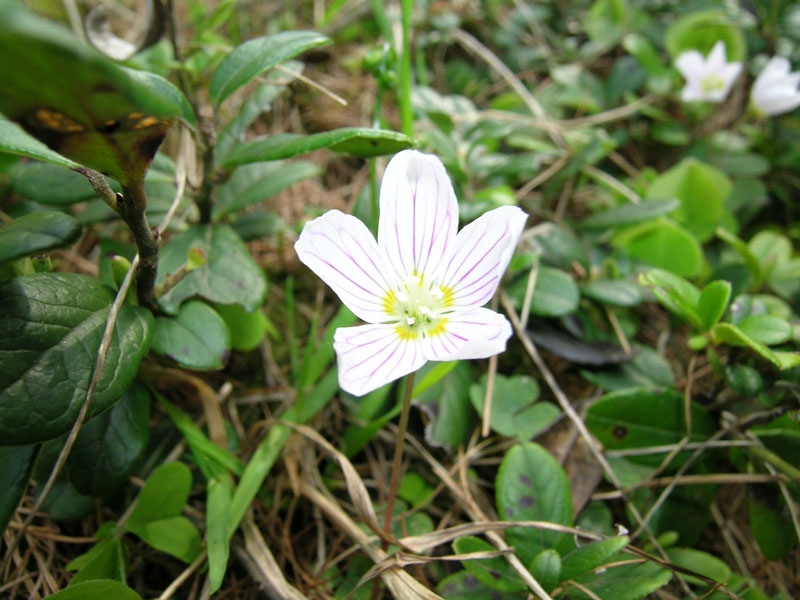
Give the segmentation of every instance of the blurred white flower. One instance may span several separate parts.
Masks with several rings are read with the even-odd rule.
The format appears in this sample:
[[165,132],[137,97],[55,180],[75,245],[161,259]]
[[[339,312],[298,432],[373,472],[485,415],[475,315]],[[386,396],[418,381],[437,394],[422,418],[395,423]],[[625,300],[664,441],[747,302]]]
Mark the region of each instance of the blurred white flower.
[[789,60],[779,55],[771,58],[756,79],[751,89],[751,101],[757,111],[764,116],[772,116],[788,112],[800,106],[800,72],[791,73],[791,66]]
[[674,63],[686,80],[686,84],[681,93],[682,101],[699,101],[722,102],[727,96],[735,80],[741,71],[742,63],[738,62],[726,62],[726,51],[725,44],[721,39],[713,47],[706,59],[696,50],[685,51],[678,56]]
[[306,224],[295,246],[299,258],[333,289],[345,305],[368,324],[337,329],[334,338],[341,389],[359,396],[418,369],[428,360],[441,361],[484,358],[504,351],[512,330],[505,316],[482,307],[492,297],[511,258],[528,215],[518,208],[508,205],[488,212],[458,232],[458,206],[452,184],[439,158],[408,149],[395,155],[388,165],[380,188],[380,210],[377,242],[362,221],[334,209]]

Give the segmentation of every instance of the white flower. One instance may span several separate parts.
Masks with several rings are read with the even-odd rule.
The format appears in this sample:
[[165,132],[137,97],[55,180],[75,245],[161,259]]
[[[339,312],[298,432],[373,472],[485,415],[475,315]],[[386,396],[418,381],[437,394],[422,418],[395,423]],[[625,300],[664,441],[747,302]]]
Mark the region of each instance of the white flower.
[[765,116],[772,116],[788,112],[800,106],[800,72],[791,73],[791,64],[786,58],[779,56],[771,58],[754,82],[751,92],[751,100],[757,111]]
[[458,206],[453,187],[439,158],[408,149],[394,156],[388,165],[380,188],[380,212],[377,243],[367,227],[356,218],[334,209],[306,224],[295,246],[299,259],[312,269],[366,325],[337,329],[334,338],[341,389],[359,396],[418,369],[428,360],[441,361],[484,358],[504,351],[512,330],[505,316],[481,307],[492,297],[511,258],[527,217],[518,207],[505,206],[488,212],[458,232]]
[[722,102],[727,96],[742,67],[742,63],[738,62],[726,63],[726,52],[725,43],[720,40],[713,47],[706,59],[696,50],[685,51],[678,56],[675,62],[676,66],[686,80],[686,84],[681,93],[682,101],[701,101]]

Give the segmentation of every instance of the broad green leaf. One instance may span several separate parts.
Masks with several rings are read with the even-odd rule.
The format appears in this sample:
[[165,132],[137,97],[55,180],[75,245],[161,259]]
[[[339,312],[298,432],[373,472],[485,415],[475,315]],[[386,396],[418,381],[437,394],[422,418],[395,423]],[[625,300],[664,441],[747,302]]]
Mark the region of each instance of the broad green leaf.
[[[3,318],[0,322],[0,358],[3,368],[0,372],[0,438],[8,444],[24,444],[54,438],[70,429],[85,399],[113,296],[111,291],[95,279],[83,275],[64,273],[40,273],[25,276],[0,284],[0,302]],[[140,362],[149,349],[153,317],[150,311],[126,303],[120,310],[107,356],[88,414],[89,420],[112,406],[134,379]]]
[[687,277],[695,275],[701,270],[704,260],[700,244],[693,234],[665,216],[621,231],[612,239],[613,244],[622,248],[632,257],[658,268],[673,272],[678,275]]
[[780,560],[788,555],[797,544],[797,538],[789,516],[783,506],[783,499],[769,488],[749,496],[748,505],[750,528],[765,558],[772,561]]
[[667,28],[664,39],[665,47],[674,60],[684,51],[694,49],[707,56],[716,42],[721,40],[725,43],[726,51],[726,58],[728,62],[745,60],[747,56],[747,48],[744,36],[738,27],[729,22],[724,12],[720,10],[690,12],[677,19]]
[[584,23],[584,28],[591,39],[595,42],[606,44],[612,44],[617,42],[625,32],[626,26],[631,14],[626,0],[595,0],[587,13]]
[[719,321],[727,307],[731,294],[731,283],[721,280],[717,280],[711,282],[705,286],[700,295],[697,305],[697,314],[700,320],[704,330],[708,330]]
[[207,264],[191,272],[173,288],[158,299],[159,305],[169,314],[177,314],[182,301],[198,295],[210,302],[224,304],[237,304],[251,312],[261,305],[266,293],[266,279],[262,270],[254,260],[241,239],[228,225],[196,225],[171,240],[162,249],[159,264],[157,283],[162,283],[168,273],[175,272],[185,261],[190,249],[199,248],[207,258]]
[[[552,317],[564,316],[573,312],[577,309],[580,298],[580,293],[576,284],[572,277],[564,271],[542,265],[539,268],[535,287],[531,302],[530,312],[534,315]],[[521,278],[509,287],[509,293],[521,306],[524,296],[527,283],[526,278]]]
[[[503,458],[496,480],[496,497],[498,513],[503,520],[512,521],[539,520],[571,526],[573,522],[571,494],[566,474],[556,460],[545,449],[534,443],[526,442],[513,446]],[[574,548],[572,538],[569,534],[531,528],[511,528],[505,533],[509,544],[515,547],[522,562],[528,565],[541,550],[554,548],[562,555]]]
[[[539,394],[539,387],[536,381],[526,376],[507,377],[502,375],[496,375],[491,406],[490,425],[494,431],[508,437],[517,437],[521,440],[529,440],[547,428],[561,413],[560,409],[548,402],[537,402]],[[479,384],[473,384],[470,388],[470,397],[473,406],[479,415],[483,415],[487,378],[484,374]]]
[[229,169],[243,164],[284,159],[324,148],[363,158],[397,153],[404,149],[414,147],[415,143],[413,139],[403,134],[387,130],[363,128],[342,128],[326,132],[308,135],[290,134],[278,134],[241,144],[233,149],[222,160],[222,166]]
[[783,343],[792,338],[792,327],[786,320],[772,315],[761,314],[759,315],[751,315],[738,322],[736,326],[746,335],[758,342],[767,345],[774,345]]
[[47,597],[47,600],[108,600],[112,598],[115,600],[141,600],[141,597],[134,591],[122,583],[117,581],[109,580],[93,580],[70,586],[65,589]]
[[21,446],[0,446],[0,534],[4,532],[27,488],[33,467],[39,452],[39,445],[25,445]]
[[67,206],[75,203],[92,199],[98,197],[86,177],[72,170],[67,170],[52,164],[33,162],[19,164],[15,170],[12,182],[15,191],[24,198],[49,205],[58,206]]
[[[729,582],[732,574],[730,568],[726,563],[712,555],[702,551],[691,548],[679,548],[669,550],[668,555],[670,562],[681,567],[683,567],[706,576],[718,582],[723,583]],[[707,585],[700,580],[691,576],[686,576],[687,581],[696,585]]]
[[[657,446],[677,443],[686,435],[686,428],[684,416],[685,401],[682,395],[673,389],[657,390],[637,388],[606,394],[591,405],[587,413],[586,422],[590,430],[607,450],[611,450]],[[691,441],[705,441],[715,429],[713,421],[700,405],[693,402],[691,406]],[[665,457],[660,454],[629,457],[631,461],[642,464],[658,466]],[[688,452],[681,452],[671,464],[682,463],[688,456]]]
[[529,570],[535,578],[545,590],[549,592],[557,585],[561,578],[561,558],[558,552],[553,549],[546,549],[537,554],[529,566]]
[[[601,572],[587,574],[577,577],[576,581],[591,590],[596,597],[618,600],[639,600],[663,586],[670,580],[672,574],[669,570],[654,563],[646,562],[639,564],[630,564],[608,568]],[[567,597],[578,600],[589,600],[591,597],[575,587],[568,587]]]
[[16,219],[0,229],[0,264],[12,260],[36,254],[69,246],[78,240],[81,234],[81,229],[76,220],[67,214],[47,211],[30,214]]
[[265,336],[268,326],[268,321],[260,309],[249,312],[244,310],[241,306],[216,304],[214,308],[219,315],[225,322],[229,331],[231,339],[230,343],[233,350],[244,352],[250,351],[258,347]]
[[191,300],[180,306],[177,317],[159,317],[155,319],[153,330],[152,349],[186,368],[202,370],[221,370],[227,362],[230,352],[230,334],[224,320],[215,310],[203,302],[196,300]]
[[769,273],[775,267],[787,261],[791,258],[792,250],[792,245],[790,240],[786,236],[774,231],[764,230],[759,232],[751,238],[747,245],[748,248],[760,263],[765,272]]
[[767,282],[770,288],[782,297],[790,300],[800,289],[800,258],[792,258],[775,266],[769,274]]
[[707,241],[713,234],[716,227],[721,224],[725,213],[723,202],[733,187],[728,177],[718,169],[691,158],[686,159],[660,175],[649,184],[647,191],[647,198],[678,198],[681,204],[670,216],[689,231],[701,242]]
[[445,600],[525,600],[529,595],[524,592],[502,592],[489,587],[482,583],[472,574],[466,570],[457,572],[444,578],[436,587],[436,591]]
[[436,361],[431,368],[422,375],[415,383],[412,395],[415,398],[440,381],[454,368],[458,365],[458,361],[454,361],[442,362]]
[[729,232],[722,227],[718,227],[715,232],[718,237],[732,246],[739,254],[745,263],[756,281],[760,281],[763,275],[762,270],[761,263],[759,259],[752,251],[747,244],[735,235]]
[[0,115],[0,151],[25,156],[43,161],[69,169],[80,166],[77,163],[48,148],[45,144],[24,131],[20,126]]
[[[475,422],[474,416],[469,409],[469,388],[472,378],[468,364],[462,361],[457,363],[448,374],[415,397],[415,401],[426,413],[429,418],[425,431],[426,442],[433,445],[444,445],[453,449],[467,441]],[[442,363],[432,362],[429,373]]]
[[99,540],[88,552],[74,559],[67,565],[66,569],[78,571],[70,581],[70,587],[86,581],[104,579],[125,582],[125,557],[119,531],[114,523],[109,522],[102,526],[94,536]]
[[593,281],[580,288],[580,290],[583,295],[602,303],[626,307],[638,305],[643,300],[641,287],[632,281],[625,279],[602,279]]
[[149,476],[136,501],[134,508],[125,524],[126,528],[134,532],[148,522],[160,520],[180,514],[188,499],[192,483],[191,470],[182,462],[170,462],[160,466]]
[[319,33],[308,31],[284,31],[279,33],[250,40],[237,47],[223,59],[212,76],[209,88],[210,98],[213,104],[218,105],[238,89],[251,81],[261,73],[311,48],[329,43],[330,39]]
[[640,283],[650,287],[655,298],[666,308],[698,329],[702,328],[702,321],[697,312],[697,306],[700,299],[700,291],[694,284],[676,274],[660,269],[650,269],[647,273],[640,275]]
[[591,543],[576,549],[563,557],[561,564],[561,579],[566,581],[603,566],[614,555],[625,547],[629,542],[629,538],[625,535]]
[[567,271],[573,268],[573,264],[577,263],[588,269],[589,265],[589,259],[582,242],[571,229],[551,223],[545,223],[535,227],[535,242],[541,249],[541,261],[547,265]]
[[128,526],[128,530],[134,533],[144,541],[154,548],[171,555],[187,563],[193,562],[198,556],[202,549],[202,541],[199,531],[191,521],[182,515],[177,515],[171,517],[139,523],[134,527]]
[[638,204],[626,204],[613,207],[593,214],[579,222],[578,225],[581,229],[602,230],[628,226],[669,214],[680,206],[680,200],[676,198],[669,198],[665,199],[654,199],[646,200]]
[[784,415],[765,425],[754,427],[752,430],[767,447],[791,464],[800,465],[800,423],[796,422],[789,415]]
[[0,55],[14,56],[16,60],[0,62],[0,109],[9,119],[19,122],[26,131],[57,152],[79,163],[111,176],[125,185],[141,181],[169,127],[179,117],[193,121],[191,109],[182,94],[167,81],[156,75],[121,67],[100,53],[79,41],[67,30],[30,12],[16,2],[3,2],[0,6]]
[[735,346],[745,346],[750,348],[767,360],[771,362],[781,370],[800,366],[800,353],[796,352],[789,352],[773,351],[765,345],[746,334],[736,326],[732,324],[723,322],[716,325],[711,329],[712,340],[717,344],[723,343]]
[[211,479],[207,485],[207,505],[206,524],[210,594],[214,593],[221,587],[229,558],[230,549],[227,537],[228,524],[232,494],[231,483],[222,479]]
[[[493,558],[489,558],[469,560],[462,560],[461,563],[468,572],[475,576],[478,581],[495,590],[510,592],[518,592],[526,589],[526,585],[504,557],[500,556]],[[456,539],[453,543],[454,551],[459,554],[496,551],[495,547],[482,539],[472,536],[467,536]]]
[[649,40],[645,36],[638,33],[629,33],[622,39],[622,45],[625,50],[634,56],[643,69],[652,77],[663,77],[667,75],[668,71],[658,53]]
[[624,389],[640,387],[669,387],[676,383],[669,363],[649,346],[635,345],[636,354],[631,361],[623,363],[613,370],[602,370],[590,371],[585,369],[580,371],[581,376],[606,391],[616,391]]
[[242,166],[236,169],[229,180],[217,188],[215,208],[213,218],[218,221],[226,215],[263,201],[295,183],[319,174],[322,170],[319,166],[308,161],[297,161],[285,163],[281,161],[254,163]]
[[123,393],[121,400],[109,410],[96,417],[82,426],[66,465],[70,482],[81,493],[88,496],[101,497],[115,490],[127,480],[146,445],[149,437],[150,395],[145,386],[137,380]]

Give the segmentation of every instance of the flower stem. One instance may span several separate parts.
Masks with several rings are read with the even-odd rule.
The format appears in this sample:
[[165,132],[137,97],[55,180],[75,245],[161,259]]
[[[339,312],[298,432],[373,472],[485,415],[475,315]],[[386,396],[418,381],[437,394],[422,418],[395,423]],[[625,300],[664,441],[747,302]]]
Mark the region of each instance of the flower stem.
[[[392,466],[389,492],[386,503],[384,519],[384,530],[387,534],[391,534],[391,527],[392,517],[397,490],[399,483],[404,443],[404,439],[407,428],[414,385],[415,371],[406,376],[402,409],[399,422]],[[385,539],[382,544],[384,551],[388,545]]]

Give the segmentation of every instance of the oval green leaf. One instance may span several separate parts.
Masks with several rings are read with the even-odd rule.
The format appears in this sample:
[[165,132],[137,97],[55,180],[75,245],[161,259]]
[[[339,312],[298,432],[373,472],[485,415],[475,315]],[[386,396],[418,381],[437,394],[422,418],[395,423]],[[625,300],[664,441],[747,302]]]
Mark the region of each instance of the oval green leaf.
[[774,345],[786,342],[792,337],[792,327],[786,320],[776,316],[770,315],[762,314],[760,315],[751,315],[743,319],[737,323],[737,327],[746,335],[756,341],[766,345]]
[[[501,591],[516,592],[526,589],[526,585],[504,557],[500,556],[492,558],[465,560],[460,561],[465,569],[490,588]],[[482,552],[494,552],[496,548],[482,539],[472,536],[467,536],[457,539],[452,543],[456,554],[464,554]]]
[[634,282],[626,279],[603,279],[590,282],[581,288],[581,293],[585,296],[602,303],[626,307],[638,305],[642,300],[642,292],[641,287]]
[[680,200],[676,198],[669,198],[665,199],[653,199],[644,201],[638,204],[626,204],[617,206],[595,213],[579,222],[579,228],[596,230],[603,229],[612,229],[635,224],[668,214],[680,206]]
[[704,258],[699,242],[691,233],[679,225],[663,217],[619,232],[612,241],[617,246],[623,248],[632,257],[654,266],[686,277],[696,275],[703,266]]
[[[518,437],[522,440],[529,440],[545,429],[560,415],[561,411],[553,404],[546,402],[537,402],[539,394],[539,387],[536,381],[527,376],[506,377],[499,374],[496,378],[491,408],[490,426],[496,432],[509,437]],[[470,397],[473,406],[479,415],[483,414],[486,389],[486,376],[483,376],[480,385],[472,385],[470,389]]]
[[[70,429],[82,405],[89,385],[113,296],[111,291],[95,279],[83,275],[64,273],[40,273],[22,277],[0,284],[0,302],[4,316],[0,323],[0,361],[3,365],[0,375],[0,439],[9,444],[25,444],[54,438]],[[112,406],[134,380],[140,362],[150,347],[152,313],[142,308],[126,304],[120,310],[107,357],[87,417],[92,418]]]
[[78,240],[81,234],[81,228],[74,218],[64,213],[51,211],[28,214],[15,220],[0,229],[0,264],[5,262],[32,255],[69,246]]
[[228,153],[222,161],[222,166],[229,169],[243,164],[284,159],[318,150],[323,148],[363,158],[391,154],[416,146],[414,140],[406,135],[388,130],[364,128],[343,128],[309,135],[289,134],[279,134],[241,144]]
[[140,492],[134,508],[125,524],[126,528],[134,532],[148,522],[155,521],[175,516],[181,513],[188,499],[192,483],[192,477],[190,469],[182,462],[171,462],[163,464],[153,471]]
[[47,600],[107,600],[111,598],[115,600],[141,600],[141,597],[134,591],[122,583],[117,581],[109,580],[93,580],[70,586],[63,590],[47,597]]
[[239,88],[248,83],[261,73],[284,61],[289,59],[308,49],[329,43],[330,39],[319,33],[308,31],[285,31],[279,33],[250,40],[237,47],[223,59],[215,71],[210,82],[209,92],[212,103],[218,105]]
[[722,316],[728,304],[731,294],[731,286],[730,282],[722,280],[717,280],[711,282],[705,286],[701,293],[697,303],[697,314],[703,326],[703,330],[708,330],[716,324]]
[[162,284],[167,274],[177,271],[185,262],[190,249],[199,248],[207,258],[207,264],[191,272],[158,300],[160,306],[169,314],[177,314],[182,302],[197,295],[213,303],[226,304],[238,304],[249,312],[259,308],[266,294],[267,282],[261,267],[257,264],[241,239],[232,228],[226,225],[196,225],[168,242],[162,249],[159,264],[157,283]]
[[[532,297],[530,310],[531,314],[550,317],[564,316],[573,312],[577,309],[580,298],[580,292],[575,282],[570,275],[561,270],[541,265],[538,272],[535,289]],[[524,297],[527,278],[523,278],[514,283],[509,290],[509,294],[521,305]]]
[[[561,466],[545,449],[535,443],[525,442],[512,447],[502,461],[496,481],[497,508],[501,519],[509,521],[546,521],[571,526],[573,522],[571,494],[568,479]],[[507,530],[506,535],[508,541],[516,550],[523,563],[530,564],[541,551],[552,548],[563,555],[574,547],[572,537],[567,534],[551,531],[520,527]]]
[[195,300],[184,303],[180,308],[177,317],[157,317],[154,324],[152,346],[154,351],[165,356],[186,368],[203,370],[222,369],[230,355],[230,334],[224,320],[214,309],[200,301]]
[[0,115],[0,151],[29,157],[70,169],[79,166],[77,163],[48,148],[45,144],[27,133],[17,124]]
[[39,452],[40,445],[25,445],[23,446],[0,446],[0,502],[0,533],[4,532],[27,488],[33,467]]
[[485,600],[489,597],[493,600],[525,600],[529,594],[522,592],[502,592],[491,588],[480,582],[474,575],[467,571],[459,571],[445,578],[438,584],[436,591],[445,600]]

